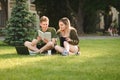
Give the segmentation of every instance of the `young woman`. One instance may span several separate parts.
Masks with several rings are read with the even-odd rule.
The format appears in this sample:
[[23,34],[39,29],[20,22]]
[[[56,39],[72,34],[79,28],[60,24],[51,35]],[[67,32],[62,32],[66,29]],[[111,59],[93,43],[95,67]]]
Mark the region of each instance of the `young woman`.
[[80,54],[78,44],[79,44],[79,40],[77,32],[75,28],[71,27],[70,20],[68,18],[64,17],[65,18],[61,18],[59,21],[59,30],[57,32],[58,35],[60,40],[60,46],[58,45],[55,46],[55,50],[61,53],[62,53],[63,56],[74,54]]

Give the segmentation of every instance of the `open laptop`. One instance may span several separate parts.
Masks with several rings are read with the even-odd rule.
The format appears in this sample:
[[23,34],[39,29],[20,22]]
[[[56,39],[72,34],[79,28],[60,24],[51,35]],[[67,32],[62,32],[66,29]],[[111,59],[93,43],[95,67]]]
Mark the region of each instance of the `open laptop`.
[[27,47],[23,46],[15,46],[17,53],[23,55],[29,55],[29,51]]

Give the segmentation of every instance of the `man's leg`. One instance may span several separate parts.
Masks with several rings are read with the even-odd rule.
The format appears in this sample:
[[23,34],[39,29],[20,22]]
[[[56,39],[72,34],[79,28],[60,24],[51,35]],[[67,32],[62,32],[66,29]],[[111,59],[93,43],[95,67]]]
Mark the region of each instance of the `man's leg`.
[[25,41],[24,46],[25,46],[29,49],[33,51],[38,51],[37,47],[35,46],[37,45],[32,45],[32,43],[28,41]]
[[46,46],[44,46],[41,48],[40,48],[39,52],[42,53],[43,52],[54,48],[54,43],[52,42],[48,42],[48,43],[44,45]]

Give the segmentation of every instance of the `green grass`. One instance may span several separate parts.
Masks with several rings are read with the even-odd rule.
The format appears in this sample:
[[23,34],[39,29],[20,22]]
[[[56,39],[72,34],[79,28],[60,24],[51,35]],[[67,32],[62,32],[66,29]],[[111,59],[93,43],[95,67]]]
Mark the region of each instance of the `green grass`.
[[2,42],[0,42],[0,80],[119,80],[120,78],[120,39],[99,39],[97,40],[80,40],[80,45],[82,54],[79,56],[63,56],[59,55],[45,56],[38,55],[34,56],[26,55],[17,55],[17,54],[14,47],[8,46],[4,46],[6,45]]

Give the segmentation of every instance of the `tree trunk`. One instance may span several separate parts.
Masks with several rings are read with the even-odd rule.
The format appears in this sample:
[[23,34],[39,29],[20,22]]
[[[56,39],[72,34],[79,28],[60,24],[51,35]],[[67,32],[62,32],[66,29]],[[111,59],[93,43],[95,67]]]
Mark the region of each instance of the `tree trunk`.
[[67,6],[67,8],[71,11],[69,12],[73,14],[70,14],[72,18],[72,23],[73,25],[76,29],[79,35],[84,34],[83,25],[83,20],[84,16],[83,18],[83,12],[82,8],[83,2],[81,1],[83,0],[79,1],[79,5],[78,12],[75,12],[70,5],[70,4],[69,0],[66,0]]
[[76,27],[78,31],[78,33],[79,35],[84,34],[83,25],[84,17],[82,7],[82,1],[79,1],[79,5],[78,12],[76,16]]

